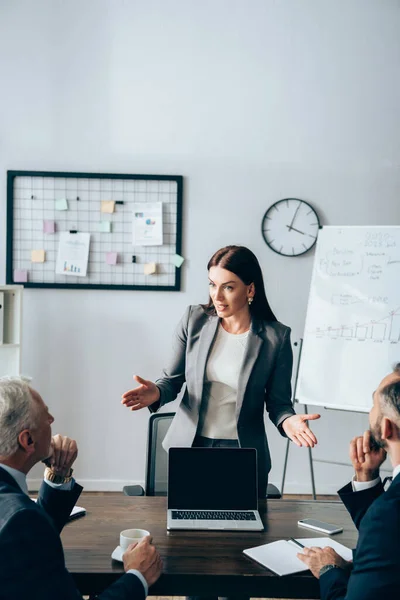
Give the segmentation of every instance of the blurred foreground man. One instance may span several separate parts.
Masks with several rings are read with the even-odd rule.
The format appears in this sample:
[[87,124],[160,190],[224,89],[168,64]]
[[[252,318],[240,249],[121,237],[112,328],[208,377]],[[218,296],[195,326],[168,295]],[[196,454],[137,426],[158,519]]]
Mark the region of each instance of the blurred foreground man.
[[[350,455],[355,471],[355,476],[353,481],[340,490],[339,494],[359,531],[359,538],[352,563],[346,563],[336,552],[329,548],[323,549],[311,548],[298,555],[320,581],[321,596],[322,600],[370,600],[400,598],[400,363],[398,363],[391,374],[385,377],[373,395],[373,406],[369,415],[370,429],[361,436],[353,439],[350,445]],[[393,467],[393,480],[386,492],[379,476],[379,469],[388,453]]]
[[[39,394],[21,379],[0,377],[0,600],[77,600],[82,598],[65,566],[63,551],[59,534],[67,520],[82,490],[72,477],[72,466],[77,456],[77,446],[75,441],[61,435],[51,436],[51,425],[54,420]],[[131,545],[124,555],[125,574],[97,597],[100,600],[144,600],[151,585],[157,580],[161,573],[162,562],[149,536],[135,546]],[[34,465],[45,459],[47,466],[36,504],[28,496],[26,476]]]

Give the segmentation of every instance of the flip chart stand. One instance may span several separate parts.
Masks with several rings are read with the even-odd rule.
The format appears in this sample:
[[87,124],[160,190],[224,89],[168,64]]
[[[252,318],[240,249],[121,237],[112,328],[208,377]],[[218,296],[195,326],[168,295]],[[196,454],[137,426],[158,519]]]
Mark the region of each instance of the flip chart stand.
[[[308,449],[309,461],[310,475],[312,487],[312,492],[313,500],[316,500],[316,493],[313,462],[312,449],[310,446]],[[288,438],[286,443],[286,447],[284,464],[281,487],[281,492],[283,496],[287,469],[288,460],[289,456],[289,451],[291,440]],[[296,401],[296,397],[298,378],[301,356],[303,343],[303,339],[301,337],[300,341],[299,356],[297,364],[294,389],[293,396],[293,405]],[[306,414],[308,413],[308,406],[304,405]],[[295,342],[296,347],[298,342]]]
[[[332,464],[332,465],[352,467],[352,464],[337,461],[333,461],[322,459],[313,458],[312,448],[308,446],[309,466],[313,500],[316,500],[316,491],[314,471],[314,463]],[[289,450],[291,441],[288,437],[286,444],[286,447],[282,479],[281,488],[281,492],[283,496],[289,455]],[[302,354],[303,340],[301,337],[300,341],[299,356],[297,364],[293,397],[293,404],[297,402],[296,397],[298,378],[300,363]],[[391,473],[391,469],[379,469],[383,472]],[[343,410],[334,408],[324,407],[325,410]],[[305,413],[308,414],[308,406],[304,404]],[[364,411],[358,411],[362,414],[366,415]],[[297,347],[297,341],[293,344]],[[350,411],[353,412],[359,412],[357,411]]]

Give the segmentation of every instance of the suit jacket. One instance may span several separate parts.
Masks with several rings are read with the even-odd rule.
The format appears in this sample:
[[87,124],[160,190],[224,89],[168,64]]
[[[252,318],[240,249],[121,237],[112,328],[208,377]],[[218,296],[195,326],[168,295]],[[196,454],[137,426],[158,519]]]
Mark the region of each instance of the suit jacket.
[[359,538],[353,558],[353,567],[350,573],[340,569],[332,569],[320,577],[321,596],[322,600],[364,600],[393,599],[400,596],[400,476],[398,475],[393,481],[389,489],[384,493],[382,483],[374,487],[363,491],[353,492],[350,483],[339,491],[340,496],[350,513],[355,524],[359,530]]
[[[273,423],[278,427],[285,418],[294,414],[291,397],[292,351],[290,341],[290,329],[278,322],[266,322],[253,319],[249,333],[238,385],[236,414],[238,437],[241,447],[257,448],[258,464],[258,478],[260,495],[265,497],[265,490],[271,462],[264,424],[264,412],[266,408]],[[149,408],[154,411],[176,398],[185,382],[186,390],[176,414],[164,440],[163,445],[167,451],[171,447],[190,447],[196,434],[203,395],[206,363],[221,320],[216,316],[208,316],[200,305],[188,307],[177,328],[174,343],[172,360],[164,372],[164,377],[155,381],[160,391],[160,400]]]
[[[59,534],[66,521],[82,490],[81,486],[76,483],[71,491],[64,491],[55,489],[43,482],[39,494],[37,503],[33,502],[21,489],[13,477],[0,466],[0,600],[83,600],[65,566],[63,550]],[[145,596],[143,585],[137,577],[131,574],[125,574],[104,592],[98,596],[99,600],[144,600]]]

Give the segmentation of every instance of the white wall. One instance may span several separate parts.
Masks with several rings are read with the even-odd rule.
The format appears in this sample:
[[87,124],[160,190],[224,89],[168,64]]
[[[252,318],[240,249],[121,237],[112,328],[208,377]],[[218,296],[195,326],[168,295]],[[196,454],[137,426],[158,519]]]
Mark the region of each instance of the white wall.
[[[206,262],[215,249],[232,242],[247,245],[258,255],[265,274],[268,296],[280,320],[293,328],[293,340],[299,339],[303,331],[313,257],[283,258],[271,252],[260,237],[260,222],[267,207],[277,199],[294,195],[312,202],[326,224],[399,224],[400,145],[399,126],[400,5],[397,0],[135,0],[35,0],[2,0],[0,7],[0,228],[0,282],[5,282],[5,247],[6,169],[22,169],[184,174],[184,246],[183,289],[181,293],[47,290],[25,290],[23,372],[30,374],[56,417],[55,430],[77,437],[81,449],[75,472],[88,489],[120,489],[124,483],[143,481],[147,412],[131,414],[118,404],[122,392],[130,387],[132,373],[155,379],[168,357],[173,329],[187,304],[204,301],[207,296]],[[367,416],[323,411],[323,418],[314,428],[320,439],[316,457],[346,461],[349,438],[365,429]],[[310,491],[307,451],[291,448],[287,491]],[[317,488],[321,492],[332,492],[350,476],[351,468],[316,465]],[[268,425],[273,461],[272,481],[280,482],[285,441]]]

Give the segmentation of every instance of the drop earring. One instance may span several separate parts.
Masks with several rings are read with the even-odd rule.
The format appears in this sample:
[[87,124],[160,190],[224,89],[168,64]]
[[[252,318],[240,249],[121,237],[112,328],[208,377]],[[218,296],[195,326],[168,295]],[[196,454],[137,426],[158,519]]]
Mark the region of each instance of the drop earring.
[[253,297],[249,297],[248,300],[249,307],[251,305],[253,301]]

